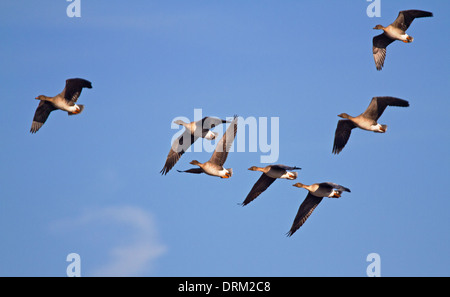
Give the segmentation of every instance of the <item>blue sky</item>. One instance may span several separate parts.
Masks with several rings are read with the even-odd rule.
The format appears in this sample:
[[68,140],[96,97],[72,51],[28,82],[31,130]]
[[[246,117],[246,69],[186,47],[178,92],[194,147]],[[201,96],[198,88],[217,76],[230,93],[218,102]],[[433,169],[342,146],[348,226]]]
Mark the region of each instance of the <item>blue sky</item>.
[[[1,153],[0,158],[0,276],[66,276],[67,254],[80,254],[82,276],[365,276],[370,252],[381,255],[381,276],[449,276],[449,200],[446,193],[449,162],[449,41],[443,34],[450,26],[450,4],[445,1],[381,1],[381,18],[369,18],[366,13],[368,1],[143,1],[137,2],[81,0],[81,18],[70,18],[66,15],[67,1],[7,1],[0,2],[0,36],[2,108],[0,112]],[[307,184],[332,181],[352,189],[340,199],[324,199],[302,228],[290,238],[285,236],[307,191],[292,186],[293,181],[279,180],[247,207],[239,206],[261,174],[246,169],[259,164],[262,152],[231,152],[225,165],[234,169],[233,177],[226,180],[204,175],[181,174],[175,171],[191,168],[190,160],[208,161],[210,152],[187,152],[166,177],[160,175],[175,132],[170,126],[175,117],[194,118],[194,109],[202,109],[202,114],[223,117],[279,118],[279,163],[301,167],[297,181]],[[379,121],[389,127],[384,135],[355,129],[345,149],[338,156],[331,154],[338,113],[357,115],[365,110],[373,96],[396,96],[410,101],[410,108],[388,108]],[[92,81],[93,89],[84,90],[78,102],[86,106],[82,114],[70,118],[60,110],[52,113],[37,135],[28,133],[40,94],[55,95],[61,91],[67,78],[81,77]],[[405,8],[432,11],[435,17],[415,20],[407,32],[415,38],[413,44],[394,43],[389,46],[384,70],[376,71],[372,55],[372,37],[380,33],[371,29],[378,24],[389,25]]]

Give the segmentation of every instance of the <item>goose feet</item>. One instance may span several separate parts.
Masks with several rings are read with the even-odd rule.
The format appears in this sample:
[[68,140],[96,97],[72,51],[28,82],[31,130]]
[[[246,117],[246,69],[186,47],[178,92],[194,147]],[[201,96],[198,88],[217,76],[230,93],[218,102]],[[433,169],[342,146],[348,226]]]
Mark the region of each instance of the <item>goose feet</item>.
[[228,173],[224,173],[226,174],[221,178],[230,178],[231,176],[231,174],[227,172]]

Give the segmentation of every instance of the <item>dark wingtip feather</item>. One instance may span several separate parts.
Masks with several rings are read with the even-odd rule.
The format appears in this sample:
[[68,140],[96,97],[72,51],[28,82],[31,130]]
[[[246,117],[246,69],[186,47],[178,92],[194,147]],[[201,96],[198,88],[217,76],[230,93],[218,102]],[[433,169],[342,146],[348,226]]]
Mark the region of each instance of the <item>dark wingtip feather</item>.
[[291,237],[295,232],[296,230],[293,231],[291,230],[287,232],[286,235],[287,237]]
[[33,121],[32,124],[30,131],[30,133],[35,134],[43,125],[44,124],[39,122]]
[[343,147],[337,147],[339,146],[335,143],[333,146],[332,153],[336,155],[338,155],[343,149]]

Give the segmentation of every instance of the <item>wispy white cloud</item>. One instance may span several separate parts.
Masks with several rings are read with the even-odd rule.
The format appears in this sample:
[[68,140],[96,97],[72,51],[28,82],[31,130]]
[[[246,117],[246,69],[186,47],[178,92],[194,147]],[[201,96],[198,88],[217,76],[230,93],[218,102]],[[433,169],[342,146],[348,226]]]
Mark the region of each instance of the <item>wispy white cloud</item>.
[[62,228],[67,230],[67,228],[86,229],[90,228],[94,229],[99,225],[110,225],[115,227],[126,228],[127,232],[125,245],[123,240],[116,240],[117,244],[111,246],[105,253],[108,257],[107,262],[96,267],[92,267],[92,271],[87,272],[83,270],[82,275],[97,276],[139,276],[153,268],[155,260],[165,253],[167,249],[165,245],[159,240],[156,225],[153,216],[148,212],[138,207],[130,206],[114,206],[88,211],[75,218],[58,222],[58,229]]

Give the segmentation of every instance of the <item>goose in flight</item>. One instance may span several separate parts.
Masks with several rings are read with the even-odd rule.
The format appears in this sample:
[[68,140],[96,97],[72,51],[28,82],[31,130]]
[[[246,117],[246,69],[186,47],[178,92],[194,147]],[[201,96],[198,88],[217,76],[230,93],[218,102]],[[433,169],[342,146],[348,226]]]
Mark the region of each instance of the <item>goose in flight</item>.
[[234,115],[234,118],[230,125],[227,129],[218,143],[214,152],[212,156],[208,162],[202,163],[194,159],[190,164],[195,165],[200,167],[187,170],[183,171],[178,170],[178,172],[182,172],[191,173],[197,174],[204,173],[208,175],[215,176],[223,178],[227,178],[231,177],[233,172],[231,168],[224,168],[223,166],[227,158],[228,153],[235,138],[237,131],[237,125],[238,117]]
[[68,112],[68,115],[73,115],[81,113],[84,109],[84,105],[79,104],[77,105],[76,103],[80,95],[83,88],[92,88],[92,83],[84,79],[78,78],[74,78],[72,79],[67,79],[65,87],[61,93],[53,97],[49,97],[44,95],[40,95],[34,99],[40,100],[40,101],[35,113],[30,131],[32,133],[36,133],[42,126],[46,121],[51,112],[58,109]]
[[387,129],[387,125],[382,125],[377,122],[380,117],[383,113],[387,106],[391,106],[408,107],[409,105],[408,101],[393,97],[373,97],[367,109],[361,114],[359,116],[353,117],[345,113],[337,115],[345,120],[339,120],[336,128],[333,148],[332,152],[335,154],[339,154],[343,149],[348,141],[352,130],[357,127],[361,129],[381,133],[385,133]]
[[405,33],[415,18],[430,17],[434,15],[430,12],[418,10],[406,10],[404,11],[400,11],[398,17],[393,23],[386,27],[379,25],[375,26],[373,29],[379,30],[383,30],[383,33],[373,38],[373,55],[375,62],[377,70],[381,70],[384,65],[386,54],[386,47],[397,39],[406,43],[411,43],[414,38]]
[[277,179],[285,179],[294,180],[298,177],[298,173],[293,171],[302,169],[298,167],[293,167],[282,165],[269,165],[264,167],[251,166],[248,170],[255,171],[259,171],[263,173],[261,175],[250,191],[246,198],[242,204],[243,207],[258,197],[262,193]]
[[205,117],[200,120],[187,123],[181,120],[174,121],[174,123],[185,127],[184,133],[174,141],[168,154],[166,160],[165,164],[163,168],[160,172],[162,175],[166,175],[170,171],[180,158],[195,141],[199,138],[204,138],[209,140],[213,140],[217,137],[218,133],[210,131],[211,129],[223,123],[229,123],[230,121],[223,120],[218,118],[210,117]]
[[303,188],[308,190],[308,194],[303,202],[300,206],[296,216],[290,230],[287,234],[287,236],[291,236],[302,226],[322,200],[324,196],[325,197],[332,198],[337,198],[341,197],[342,191],[351,192],[350,189],[334,183],[328,182],[321,183],[317,183],[310,185],[305,185],[301,183],[297,183],[292,186]]

